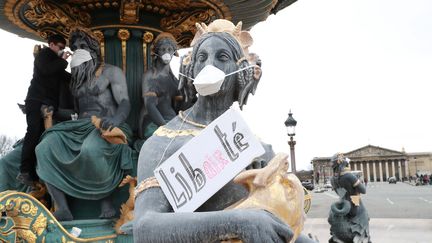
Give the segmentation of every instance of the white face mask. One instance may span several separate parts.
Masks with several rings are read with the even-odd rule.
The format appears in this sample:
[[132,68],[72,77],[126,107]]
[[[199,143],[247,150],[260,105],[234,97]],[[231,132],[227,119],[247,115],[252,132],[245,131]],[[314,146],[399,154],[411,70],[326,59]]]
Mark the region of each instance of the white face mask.
[[92,60],[91,53],[84,49],[78,49],[73,53],[70,65],[71,69],[72,68],[76,67],[87,61]]
[[161,56],[162,61],[166,64],[169,64],[172,58],[172,55],[168,53],[166,53]]
[[188,77],[181,73],[179,73],[180,75],[188,78],[195,81],[193,83],[198,93],[203,96],[206,96],[217,93],[220,89],[224,81],[225,77],[235,74],[246,69],[254,67],[254,65],[248,66],[227,74],[226,75],[223,71],[212,65],[207,65],[202,69],[194,79]]

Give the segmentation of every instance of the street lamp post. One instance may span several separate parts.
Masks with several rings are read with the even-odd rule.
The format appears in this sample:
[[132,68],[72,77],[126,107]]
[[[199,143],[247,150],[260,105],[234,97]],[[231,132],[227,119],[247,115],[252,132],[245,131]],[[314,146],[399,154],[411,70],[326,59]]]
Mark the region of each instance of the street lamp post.
[[297,122],[292,116],[291,110],[288,115],[288,117],[286,121],[285,120],[285,125],[287,129],[287,134],[290,138],[289,142],[288,140],[289,147],[290,145],[291,164],[292,172],[295,173],[296,173],[295,154],[294,147],[296,143],[293,138],[295,135],[295,127],[297,123]]

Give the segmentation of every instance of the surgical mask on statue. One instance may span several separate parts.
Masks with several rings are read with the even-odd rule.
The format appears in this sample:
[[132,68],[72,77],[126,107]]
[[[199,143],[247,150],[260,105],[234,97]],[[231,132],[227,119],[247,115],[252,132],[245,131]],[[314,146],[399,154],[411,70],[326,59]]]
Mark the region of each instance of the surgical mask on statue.
[[86,62],[92,59],[90,52],[84,49],[78,49],[73,53],[70,65],[71,68],[77,67],[78,66],[85,62]]
[[188,78],[192,80],[196,90],[200,95],[205,96],[211,95],[217,93],[220,89],[224,81],[225,77],[235,74],[244,70],[250,68],[254,67],[254,65],[248,66],[227,74],[226,75],[223,71],[212,65],[207,65],[199,72],[197,76],[193,79],[184,75],[184,74],[180,73],[180,75]]
[[58,56],[61,57],[62,57],[62,56],[64,52],[64,50],[59,50],[57,53]]
[[161,56],[162,61],[166,64],[170,63],[171,59],[172,59],[172,55],[168,53],[166,53]]

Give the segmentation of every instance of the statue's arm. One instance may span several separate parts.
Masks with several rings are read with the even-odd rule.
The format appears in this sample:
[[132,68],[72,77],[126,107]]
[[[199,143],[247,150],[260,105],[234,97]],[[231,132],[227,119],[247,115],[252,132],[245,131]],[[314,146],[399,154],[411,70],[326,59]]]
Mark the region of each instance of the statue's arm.
[[361,179],[357,179],[357,182],[353,185],[355,185],[354,187],[357,192],[360,193],[365,194],[366,192],[366,188],[364,184],[359,180]]
[[366,192],[366,188],[365,186],[360,179],[359,179],[354,175],[350,173],[348,174],[347,175],[348,181],[353,187],[357,193],[360,193],[365,194]]
[[144,101],[147,112],[153,123],[154,123],[159,126],[165,125],[166,123],[163,117],[157,107],[157,102],[158,97],[145,95],[144,97]]
[[159,126],[165,125],[166,121],[165,120],[160,112],[157,107],[158,101],[157,92],[155,92],[155,87],[152,87],[153,84],[152,84],[148,74],[143,75],[143,91],[142,96],[143,94],[144,103],[147,113],[152,121],[154,123]]
[[[133,232],[135,242],[217,242],[223,239],[231,239],[238,238],[246,242],[287,242],[292,238],[293,234],[291,228],[273,215],[263,210],[239,209],[222,211],[179,213],[174,213],[167,199],[160,188],[149,188],[136,196],[134,216],[135,215]],[[153,176],[153,172],[160,160],[160,158],[139,160],[138,169],[138,179],[141,181],[148,177]],[[152,136],[144,145],[141,151],[143,158],[156,157],[157,152],[151,148],[158,147],[153,145],[163,146],[159,143]],[[178,150],[174,143],[174,148],[168,150],[166,157],[170,157],[171,152]]]
[[124,74],[121,69],[115,66],[109,66],[107,72],[107,77],[109,80],[111,86],[111,90],[114,98],[118,106],[115,115],[112,117],[106,117],[102,119],[102,128],[106,129],[110,127],[110,126],[114,127],[118,126],[126,120],[129,114],[130,110],[130,104],[128,94],[126,79]]
[[292,230],[284,223],[270,213],[263,210],[241,209],[222,211],[181,213],[165,212],[169,204],[162,192],[159,188],[151,188],[138,197],[135,205],[134,238],[135,242],[207,242],[217,242],[221,240],[236,239],[240,239],[244,242],[287,242],[292,238],[293,234]]

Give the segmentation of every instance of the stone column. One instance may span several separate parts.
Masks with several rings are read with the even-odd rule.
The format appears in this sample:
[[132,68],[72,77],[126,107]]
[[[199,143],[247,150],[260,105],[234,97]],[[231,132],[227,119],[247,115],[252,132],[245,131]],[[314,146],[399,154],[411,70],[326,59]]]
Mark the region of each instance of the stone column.
[[361,170],[363,174],[363,178],[365,178],[366,173],[364,172],[363,167],[363,161],[360,161],[360,170]]
[[388,165],[389,161],[385,161],[386,176],[386,182],[389,176],[389,170]]
[[410,175],[409,173],[409,169],[408,165],[409,167],[408,160],[405,159],[404,164],[405,162],[405,175],[408,179]]
[[370,162],[366,161],[367,176],[368,183],[369,181],[370,183],[370,170],[369,163]]
[[383,177],[382,162],[382,161],[377,162],[379,163],[379,168],[380,178],[380,182],[384,182]]
[[398,164],[399,174],[399,178],[401,182],[402,180],[402,176],[403,178],[402,171],[401,160],[398,160]]
[[371,161],[373,162],[371,163],[373,167],[373,174],[374,182],[377,182],[377,175],[376,170],[375,161]]
[[354,170],[357,170],[357,161],[353,163]]
[[396,176],[395,171],[395,169],[394,160],[391,161],[392,165],[392,176],[395,177]]

